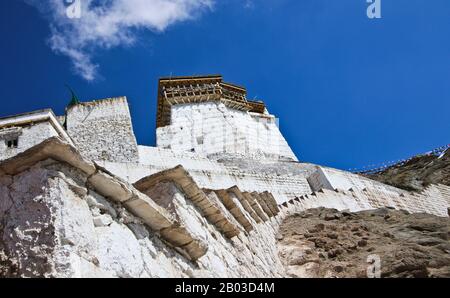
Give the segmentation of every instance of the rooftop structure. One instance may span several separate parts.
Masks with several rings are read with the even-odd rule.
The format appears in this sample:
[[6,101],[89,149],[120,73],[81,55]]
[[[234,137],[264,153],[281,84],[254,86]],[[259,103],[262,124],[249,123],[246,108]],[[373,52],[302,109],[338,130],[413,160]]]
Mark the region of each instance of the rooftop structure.
[[236,155],[270,159],[284,159],[297,161],[297,158],[290,148],[280,131],[276,117],[269,114],[265,104],[261,101],[251,101],[247,99],[247,92],[245,88],[234,84],[224,82],[222,76],[217,75],[209,76],[181,77],[160,78],[158,89],[157,130],[157,146],[176,151],[192,151],[212,158],[227,155]]
[[167,77],[159,79],[158,94],[157,127],[163,127],[170,124],[170,118],[171,106],[181,104],[208,102],[212,101],[224,103],[228,107],[239,110],[259,113],[263,114],[265,110],[265,104],[261,101],[251,101],[247,100],[247,92],[245,88],[234,84],[224,82],[222,76],[218,75],[211,75],[209,76],[199,76]]

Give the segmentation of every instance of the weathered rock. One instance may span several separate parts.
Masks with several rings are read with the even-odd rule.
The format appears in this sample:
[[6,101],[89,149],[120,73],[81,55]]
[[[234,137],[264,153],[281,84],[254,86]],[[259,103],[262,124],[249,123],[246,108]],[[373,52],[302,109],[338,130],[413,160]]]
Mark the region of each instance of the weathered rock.
[[107,173],[103,172],[97,172],[88,179],[88,182],[93,185],[96,190],[102,195],[106,197],[110,198],[118,202],[123,202],[127,201],[131,199],[133,195],[132,190],[124,183],[116,179]]
[[378,173],[367,175],[370,178],[387,184],[407,190],[419,191],[431,184],[441,184],[450,186],[450,150],[447,150],[446,154],[440,157],[433,155],[423,155],[414,157],[405,163],[400,165],[396,165],[388,168]]
[[[336,211],[319,208],[304,211],[296,216],[292,216],[286,219],[280,228],[279,247],[281,257],[290,275],[297,277],[365,277],[368,266],[368,257],[375,255],[380,257],[382,265],[381,272],[381,277],[450,277],[450,243],[449,239],[450,219],[426,214],[409,214],[388,208],[351,213],[347,216],[335,218]],[[314,271],[306,270],[305,264],[313,261],[318,263]],[[327,214],[333,215],[332,226],[328,220]],[[307,255],[304,247],[310,247],[311,252]],[[389,220],[384,219],[388,216]]]

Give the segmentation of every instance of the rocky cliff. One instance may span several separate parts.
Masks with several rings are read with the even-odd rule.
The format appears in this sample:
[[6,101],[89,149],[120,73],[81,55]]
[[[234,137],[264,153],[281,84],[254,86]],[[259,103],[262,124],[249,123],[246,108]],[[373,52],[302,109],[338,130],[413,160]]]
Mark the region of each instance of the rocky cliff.
[[279,254],[286,269],[287,275],[293,277],[367,277],[367,270],[373,267],[372,262],[379,261],[380,277],[450,277],[450,219],[422,213],[415,214],[386,208],[353,213],[344,211],[340,212],[335,209],[316,208],[304,211],[289,217],[282,223],[278,237]]
[[373,174],[365,175],[368,177],[377,181],[397,187],[407,190],[414,191],[419,191],[431,184],[442,184],[450,186],[450,149],[443,156],[430,155],[423,155],[415,157],[403,164],[390,167],[383,171]]

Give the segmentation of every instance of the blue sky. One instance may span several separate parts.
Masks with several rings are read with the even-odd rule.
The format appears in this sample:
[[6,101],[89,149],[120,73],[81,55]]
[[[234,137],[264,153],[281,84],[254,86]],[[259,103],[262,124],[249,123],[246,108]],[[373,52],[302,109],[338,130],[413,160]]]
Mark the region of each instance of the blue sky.
[[[125,95],[129,100],[136,134],[140,144],[154,145],[157,83],[158,77],[170,75],[222,74],[226,81],[246,86],[250,97],[265,100],[270,112],[279,117],[281,129],[293,149],[301,160],[347,169],[399,159],[450,143],[450,0],[382,0],[382,19],[371,20],[366,17],[366,0],[185,0],[191,6],[175,7],[167,15],[149,6],[149,15],[141,15],[138,23],[126,18],[112,35],[94,35],[94,41],[83,39],[87,32],[65,30],[67,24],[52,15],[51,6],[37,9],[35,0],[0,0],[0,33],[2,37],[0,78],[1,116],[51,107],[57,114],[62,114],[69,99],[65,84],[70,84],[83,101]],[[91,67],[95,65],[95,72],[89,80],[73,66],[74,58],[50,41],[57,28],[59,34],[75,34],[63,38],[64,46],[77,48]],[[118,40],[111,39],[125,32],[125,37]]]

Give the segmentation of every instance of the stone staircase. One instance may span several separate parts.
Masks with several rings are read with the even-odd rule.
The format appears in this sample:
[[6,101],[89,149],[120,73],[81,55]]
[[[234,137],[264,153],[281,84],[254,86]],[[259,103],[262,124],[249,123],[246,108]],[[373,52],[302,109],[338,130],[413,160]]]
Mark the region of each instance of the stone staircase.
[[181,165],[174,168],[160,172],[142,179],[134,184],[137,189],[150,197],[158,204],[171,212],[173,216],[177,217],[181,215],[185,206],[181,204],[176,205],[173,201],[177,200],[176,194],[182,195],[187,200],[193,203],[201,212],[204,217],[228,238],[233,238],[242,232],[249,233],[255,229],[255,225],[266,222],[277,215],[280,211],[275,199],[271,193],[267,192],[259,193],[255,192],[253,193],[243,192],[236,186],[226,189],[220,189],[216,190],[208,189],[201,189],[187,171]]

